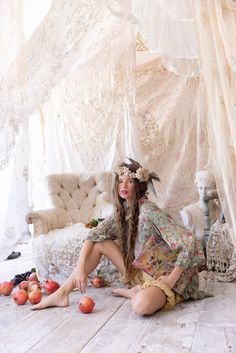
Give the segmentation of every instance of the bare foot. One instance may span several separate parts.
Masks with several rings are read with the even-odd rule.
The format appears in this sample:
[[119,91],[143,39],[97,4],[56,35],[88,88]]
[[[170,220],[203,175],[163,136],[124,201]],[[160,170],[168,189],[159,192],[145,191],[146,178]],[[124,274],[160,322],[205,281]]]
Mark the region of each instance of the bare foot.
[[141,289],[141,286],[139,285],[137,285],[129,289],[123,288],[118,288],[113,290],[112,293],[115,296],[119,296],[124,297],[128,299],[132,299]]
[[44,299],[39,303],[31,307],[31,310],[39,310],[44,309],[50,307],[65,307],[69,306],[69,296],[60,288],[55,292]]

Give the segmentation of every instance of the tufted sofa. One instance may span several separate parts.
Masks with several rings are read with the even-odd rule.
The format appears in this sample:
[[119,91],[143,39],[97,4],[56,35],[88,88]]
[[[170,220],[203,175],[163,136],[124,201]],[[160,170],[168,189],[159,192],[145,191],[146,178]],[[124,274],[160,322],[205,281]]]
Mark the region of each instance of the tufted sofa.
[[[111,194],[112,174],[107,172],[94,175],[78,174],[61,174],[49,175],[46,179],[48,193],[48,197],[50,208],[48,209],[30,212],[26,216],[26,222],[33,225],[32,234],[32,251],[33,261],[36,268],[39,279],[53,279],[61,283],[68,277],[76,265],[83,242],[86,237],[89,229],[84,225],[94,218],[104,218],[112,213]],[[103,258],[98,269],[101,270],[107,281],[117,281],[117,272],[108,259]]]

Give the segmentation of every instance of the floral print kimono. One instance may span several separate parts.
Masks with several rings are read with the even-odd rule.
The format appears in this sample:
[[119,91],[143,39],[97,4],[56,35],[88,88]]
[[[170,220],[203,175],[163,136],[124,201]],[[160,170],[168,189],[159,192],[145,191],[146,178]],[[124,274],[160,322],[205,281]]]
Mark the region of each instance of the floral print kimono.
[[[180,301],[190,299],[199,299],[210,295],[199,290],[198,265],[202,264],[206,261],[201,244],[194,234],[184,227],[179,224],[169,215],[152,202],[145,197],[140,198],[140,209],[138,229],[137,243],[139,243],[139,251],[137,255],[135,254],[134,266],[149,274],[148,280],[142,282],[143,288],[154,286],[158,287],[163,290],[167,297],[167,304],[166,308],[170,308]],[[111,216],[100,223],[98,227],[91,230],[88,235],[88,240],[95,241],[102,241],[108,239],[115,240],[115,222],[113,216]],[[170,273],[174,266],[182,267],[184,270],[175,285],[172,289],[168,288],[163,282],[158,281],[158,277]]]

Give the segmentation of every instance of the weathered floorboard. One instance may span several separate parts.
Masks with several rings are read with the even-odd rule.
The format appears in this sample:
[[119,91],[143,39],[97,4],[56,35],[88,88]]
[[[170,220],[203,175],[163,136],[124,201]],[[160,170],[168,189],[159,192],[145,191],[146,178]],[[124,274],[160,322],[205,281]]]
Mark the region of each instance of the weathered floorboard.
[[[202,288],[215,296],[199,301],[191,301],[182,303],[171,312],[159,312],[149,317],[140,317],[132,312],[130,301],[123,298],[119,298],[111,296],[111,288],[94,289],[90,287],[85,295],[90,295],[96,302],[94,312],[88,315],[77,312],[77,303],[81,295],[78,291],[71,294],[71,305],[67,308],[52,308],[47,310],[34,312],[30,310],[31,303],[18,307],[10,297],[0,296],[0,353],[37,353],[41,352],[60,353],[159,353],[236,353],[236,283],[224,283],[202,280],[200,284]],[[32,267],[30,255],[22,251],[22,256],[17,259],[0,263],[0,281],[11,278],[16,273],[28,271]]]

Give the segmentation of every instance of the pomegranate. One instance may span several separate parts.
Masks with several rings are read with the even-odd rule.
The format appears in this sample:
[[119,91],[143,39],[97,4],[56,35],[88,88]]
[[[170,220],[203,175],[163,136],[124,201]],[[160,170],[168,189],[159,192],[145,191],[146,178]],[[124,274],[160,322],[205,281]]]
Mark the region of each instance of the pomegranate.
[[38,284],[33,284],[30,289],[30,293],[32,291],[41,291],[41,286]]
[[38,286],[36,287],[41,288],[40,283],[37,281],[29,281],[28,288],[29,293],[31,291],[33,286]]
[[49,295],[56,291],[60,286],[58,283],[52,280],[46,280],[44,283],[44,287],[43,285],[46,294]]
[[23,282],[22,280],[18,286],[19,289],[22,289],[26,291],[27,293],[28,289],[29,282],[24,280]]
[[31,304],[37,304],[41,301],[42,297],[42,294],[40,290],[33,290],[29,293],[28,298]]
[[28,295],[25,290],[21,289],[19,289],[19,290],[14,293],[13,293],[12,297],[14,301],[17,305],[21,305],[25,304],[28,298]]
[[95,303],[91,297],[83,296],[85,297],[81,297],[78,304],[78,310],[83,313],[88,313],[92,312],[95,305]]
[[4,281],[6,282],[2,282],[0,285],[0,292],[2,295],[6,296],[10,295],[13,289],[13,281]]
[[32,272],[29,276],[28,280],[29,278],[29,281],[38,281],[38,278],[36,272]]
[[102,277],[98,276],[97,275],[94,279],[93,277],[92,284],[94,288],[99,288],[103,287],[105,283],[104,284],[104,279]]

